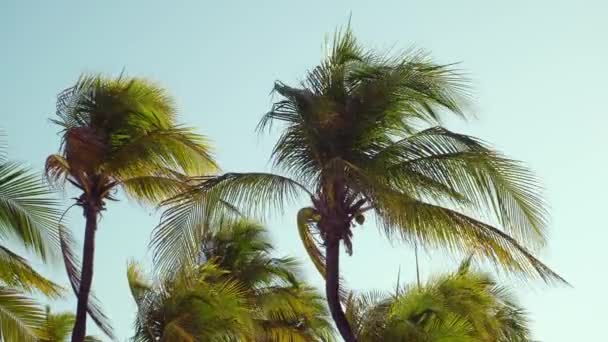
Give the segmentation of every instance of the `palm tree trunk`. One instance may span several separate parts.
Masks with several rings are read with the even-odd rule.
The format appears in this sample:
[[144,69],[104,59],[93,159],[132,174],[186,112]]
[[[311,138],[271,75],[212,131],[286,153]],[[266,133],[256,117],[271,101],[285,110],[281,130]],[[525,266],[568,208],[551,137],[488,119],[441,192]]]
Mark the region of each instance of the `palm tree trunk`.
[[341,335],[346,342],[356,342],[356,339],[353,333],[350,325],[344,313],[339,296],[339,266],[340,240],[336,238],[328,238],[326,242],[326,296],[328,301],[328,305],[333,319]]
[[80,287],[79,287],[77,308],[74,328],[72,334],[71,342],[83,342],[86,335],[86,328],[87,310],[93,275],[94,254],[95,242],[95,235],[97,227],[97,220],[99,213],[99,209],[95,206],[86,206],[85,209],[86,224],[81,275]]

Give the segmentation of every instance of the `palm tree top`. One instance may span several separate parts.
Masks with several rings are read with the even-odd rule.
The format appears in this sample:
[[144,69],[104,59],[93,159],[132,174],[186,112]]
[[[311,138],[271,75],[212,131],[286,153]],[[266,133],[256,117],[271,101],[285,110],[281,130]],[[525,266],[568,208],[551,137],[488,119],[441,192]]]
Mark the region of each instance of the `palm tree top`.
[[[540,182],[522,163],[505,156],[477,138],[454,132],[440,125],[445,116],[467,117],[467,104],[470,99],[467,80],[454,66],[435,63],[424,53],[412,49],[392,57],[362,48],[349,28],[336,33],[330,55],[308,73],[304,81],[296,88],[277,81],[274,88],[281,97],[257,125],[260,131],[280,122],[281,131],[270,156],[277,173],[228,173],[215,177],[203,177],[192,189],[166,203],[169,207],[154,235],[153,244],[160,259],[168,260],[171,241],[184,241],[202,226],[187,227],[183,222],[206,222],[202,214],[212,200],[220,198],[223,208],[228,203],[247,215],[259,216],[293,203],[310,200],[300,231],[307,249],[317,266],[324,263],[318,242],[327,238],[321,227],[338,216],[347,225],[364,223],[365,216],[371,215],[389,238],[420,242],[424,246],[445,248],[450,251],[479,254],[517,274],[537,276],[547,281],[564,280],[533,256],[531,252],[545,245],[548,216]],[[344,229],[339,237],[351,251],[350,229]]]
[[49,157],[47,161],[47,173],[50,179],[56,183],[66,180],[84,191],[91,191],[89,181],[99,176],[107,189],[119,185],[132,197],[140,201],[155,203],[175,192],[182,186],[186,176],[213,173],[217,168],[207,139],[177,122],[177,111],[173,100],[165,90],[147,79],[125,77],[111,78],[99,75],[82,75],[75,85],[59,93],[57,105],[57,119],[50,120],[61,127],[61,153]]

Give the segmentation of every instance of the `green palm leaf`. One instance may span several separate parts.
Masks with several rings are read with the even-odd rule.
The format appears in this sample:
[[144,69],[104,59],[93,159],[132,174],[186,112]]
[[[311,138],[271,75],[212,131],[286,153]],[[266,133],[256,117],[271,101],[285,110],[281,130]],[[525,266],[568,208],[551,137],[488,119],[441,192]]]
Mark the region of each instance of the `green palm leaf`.
[[5,247],[0,246],[0,281],[6,286],[29,293],[36,291],[48,297],[57,298],[61,296],[63,292],[63,288],[44,277],[34,270],[26,260],[11,251]]
[[[200,243],[204,233],[214,226],[221,225],[221,220],[230,220],[243,214],[259,214],[268,209],[265,205],[272,204],[274,209],[282,210],[283,206],[295,201],[301,195],[310,194],[304,186],[283,176],[266,173],[230,173],[215,177],[204,177],[192,180],[193,183],[188,190],[164,203],[167,208],[163,214],[160,223],[153,232],[151,246],[154,251],[157,265],[164,270],[169,270],[186,261],[191,261],[195,259],[200,248]],[[253,202],[260,205],[254,207]]]
[[53,199],[51,193],[35,174],[16,163],[10,162],[0,162],[0,234],[4,237],[15,237],[30,250],[34,252],[45,260],[58,246],[58,239],[57,224],[60,213],[57,201]]
[[0,336],[3,341],[10,342],[36,342],[41,333],[41,328],[44,323],[44,312],[40,306],[31,299],[24,296],[15,290],[2,286],[0,288]]

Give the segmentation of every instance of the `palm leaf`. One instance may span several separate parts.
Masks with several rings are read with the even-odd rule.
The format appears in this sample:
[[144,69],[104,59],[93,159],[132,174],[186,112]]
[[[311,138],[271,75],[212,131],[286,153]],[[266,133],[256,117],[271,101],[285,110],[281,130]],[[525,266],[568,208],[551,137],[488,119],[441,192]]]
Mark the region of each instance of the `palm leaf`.
[[0,164],[0,234],[5,237],[14,237],[20,240],[28,249],[33,251],[45,260],[58,244],[57,222],[60,214],[57,201],[52,198],[52,194],[36,175],[16,163],[6,162]]
[[515,239],[499,229],[453,210],[419,201],[394,192],[384,192],[376,198],[379,217],[382,218],[380,222],[389,236],[396,232],[406,239],[415,239],[428,246],[438,248],[445,248],[452,252],[464,252],[468,254],[482,255],[489,260],[511,271],[528,276],[537,276],[548,282],[553,281],[567,283],[566,281],[537,259]]
[[[501,225],[517,238],[534,246],[542,246],[545,241],[544,231],[547,221],[547,214],[538,181],[521,163],[505,158],[475,138],[455,133],[441,127],[433,127],[402,140],[381,152],[375,159],[381,161],[377,167],[386,169],[391,178],[409,177],[410,174],[424,177],[429,185],[438,183],[459,194],[475,205],[477,211],[487,208],[493,210]],[[399,157],[387,159],[386,155],[396,155]]]
[[41,335],[41,329],[44,323],[44,312],[40,306],[31,299],[24,296],[16,290],[2,286],[0,289],[0,340],[8,342],[36,342]]
[[319,244],[316,239],[311,230],[312,228],[311,222],[318,222],[318,217],[315,221],[315,213],[313,208],[308,207],[300,209],[297,216],[298,230],[301,239],[304,245],[304,247],[315,267],[322,277],[325,278],[326,274],[325,263],[325,257],[323,251],[319,248]]
[[301,184],[282,176],[264,173],[230,173],[215,177],[203,177],[187,191],[165,202],[166,209],[162,216],[160,224],[154,229],[151,245],[154,251],[156,264],[162,269],[169,270],[183,262],[197,259],[200,248],[200,242],[204,233],[223,220],[228,220],[242,214],[262,214],[267,205],[280,209],[297,198],[302,193],[309,193]]
[[34,270],[27,261],[7,248],[0,245],[0,280],[5,285],[15,289],[29,293],[36,291],[50,298],[59,298],[63,292],[63,288],[44,277]]

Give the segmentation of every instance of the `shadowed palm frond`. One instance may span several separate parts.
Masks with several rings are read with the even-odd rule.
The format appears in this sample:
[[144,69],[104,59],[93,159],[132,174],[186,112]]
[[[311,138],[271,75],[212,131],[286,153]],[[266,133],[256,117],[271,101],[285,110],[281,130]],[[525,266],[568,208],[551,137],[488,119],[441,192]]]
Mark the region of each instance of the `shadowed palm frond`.
[[[78,293],[80,285],[80,276],[81,274],[79,265],[80,263],[79,259],[75,251],[76,244],[67,227],[61,225],[59,232],[61,247],[65,268],[74,294],[78,297]],[[111,339],[115,338],[112,326],[108,317],[103,312],[99,302],[94,295],[90,295],[87,311],[91,318],[103,333]]]
[[49,280],[34,270],[27,261],[7,248],[0,245],[0,281],[5,285],[14,289],[28,293],[37,292],[51,298],[58,298],[64,293],[63,288]]
[[24,296],[15,290],[0,285],[0,340],[8,342],[36,342],[41,335],[41,329],[44,323],[44,311],[38,304],[31,299]]

